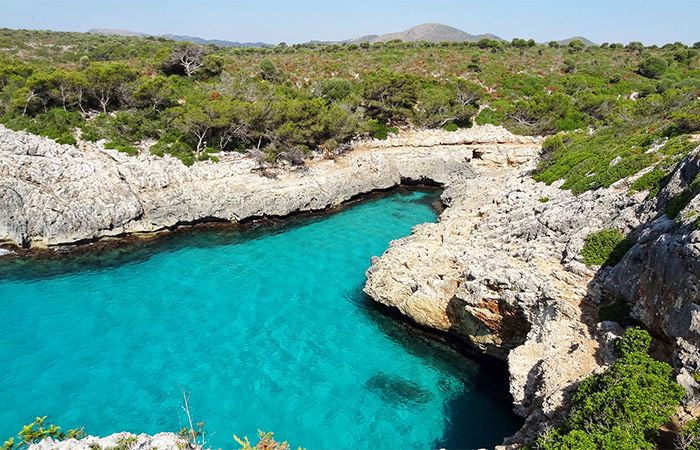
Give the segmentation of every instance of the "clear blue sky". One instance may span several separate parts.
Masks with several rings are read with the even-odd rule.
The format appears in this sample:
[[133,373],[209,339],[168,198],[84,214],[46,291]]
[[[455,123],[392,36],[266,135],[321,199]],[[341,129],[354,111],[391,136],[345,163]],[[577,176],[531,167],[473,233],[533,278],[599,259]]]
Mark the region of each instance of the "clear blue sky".
[[379,34],[402,30],[421,23],[438,22],[453,26],[473,34],[490,32],[509,40],[515,37],[532,38],[540,42],[580,35],[599,43],[641,41],[648,45],[679,41],[691,44],[700,40],[700,0],[478,0],[449,1],[445,0],[304,0],[297,1],[273,0],[0,0],[0,27],[84,31],[93,28],[120,28],[155,34],[182,34],[212,39],[295,43],[311,40],[340,40],[367,34]]

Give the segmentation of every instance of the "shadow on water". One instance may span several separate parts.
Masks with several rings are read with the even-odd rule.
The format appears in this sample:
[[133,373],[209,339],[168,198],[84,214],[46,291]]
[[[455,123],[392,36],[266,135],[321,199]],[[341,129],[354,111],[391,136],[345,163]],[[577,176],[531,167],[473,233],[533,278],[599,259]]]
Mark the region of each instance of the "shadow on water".
[[[465,443],[473,443],[469,448],[492,447],[501,443],[504,438],[514,433],[522,426],[523,422],[512,410],[512,399],[508,390],[508,373],[505,364],[482,355],[446,336],[412,323],[393,309],[377,303],[362,292],[362,285],[358,285],[346,298],[361,309],[369,321],[375,325],[382,333],[401,345],[406,352],[416,356],[430,364],[446,376],[441,382],[448,383],[448,378],[452,377],[458,380],[460,384],[458,391],[445,405],[445,430],[443,436],[435,442],[434,448],[460,449],[465,447]],[[365,388],[378,392],[384,399],[393,404],[401,404],[406,407],[417,407],[430,400],[430,391],[405,377],[379,373],[366,382]],[[479,437],[476,443],[475,436]]]

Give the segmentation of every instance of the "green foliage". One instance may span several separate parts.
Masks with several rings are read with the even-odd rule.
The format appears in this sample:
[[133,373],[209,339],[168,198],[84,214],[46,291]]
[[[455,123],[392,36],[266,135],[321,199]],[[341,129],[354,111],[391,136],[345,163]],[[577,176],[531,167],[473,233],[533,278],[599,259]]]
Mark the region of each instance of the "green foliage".
[[630,192],[637,192],[641,191],[648,190],[659,184],[662,179],[668,174],[663,170],[659,168],[654,168],[654,169],[646,173],[637,179],[630,187]]
[[676,218],[678,215],[700,191],[700,175],[695,178],[691,184],[685,188],[678,194],[674,197],[666,208],[665,211],[666,216],[672,219]]
[[110,448],[110,450],[130,450],[136,442],[138,437],[134,436],[130,436],[128,437],[123,437],[119,439],[116,445]]
[[551,199],[548,197],[541,197],[543,198],[539,198],[538,201],[542,203],[546,203]]
[[668,63],[663,59],[659,57],[655,56],[650,56],[642,60],[637,69],[639,74],[648,78],[656,79],[661,77],[668,68]]
[[23,427],[18,434],[18,439],[15,441],[14,437],[10,437],[2,446],[2,450],[16,450],[25,448],[46,438],[51,438],[57,440],[61,440],[73,438],[78,439],[85,437],[85,433],[82,428],[78,429],[72,429],[67,432],[62,432],[59,426],[51,424],[45,424],[47,416],[42,417],[36,417],[33,422]]
[[392,127],[388,127],[385,123],[380,123],[376,120],[372,119],[367,123],[369,124],[370,136],[375,139],[384,140],[388,138],[388,133],[398,134],[398,128]]
[[122,141],[109,141],[104,144],[104,147],[108,149],[117,149],[118,151],[126,153],[131,156],[134,156],[138,154],[138,149]]
[[647,332],[638,328],[627,329],[624,336],[616,343],[620,358],[604,373],[592,375],[581,382],[572,399],[567,419],[563,425],[540,437],[533,447],[541,449],[598,449],[605,450],[628,449],[655,449],[652,439],[658,434],[658,428],[669,420],[683,396],[683,389],[671,381],[672,368],[667,364],[653,360],[648,354],[650,337]]
[[598,265],[613,266],[617,264],[627,252],[632,247],[633,243],[624,237],[620,231],[616,229],[607,229],[589,234],[585,240],[584,246],[580,253],[583,258],[583,263],[587,265]]
[[[700,420],[691,420],[682,428],[681,432],[676,441],[677,447],[681,450],[700,450]],[[700,378],[695,380],[700,382]]]
[[287,442],[278,442],[274,440],[274,434],[271,432],[266,433],[261,431],[258,431],[259,442],[253,446],[247,437],[241,439],[234,434],[234,438],[239,445],[241,445],[241,450],[289,450],[290,446]]
[[454,132],[458,130],[459,128],[457,124],[453,122],[452,122],[443,126],[443,129],[450,132]]

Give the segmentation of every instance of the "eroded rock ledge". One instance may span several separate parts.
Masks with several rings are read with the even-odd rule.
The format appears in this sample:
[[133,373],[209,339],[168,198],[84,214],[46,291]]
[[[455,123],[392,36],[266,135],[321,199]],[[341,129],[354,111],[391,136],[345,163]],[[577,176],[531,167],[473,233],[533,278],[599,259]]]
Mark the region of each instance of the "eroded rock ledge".
[[[700,195],[690,202],[676,222],[662,215],[670,200],[698,175],[700,164],[696,151],[683,161],[671,181],[653,202],[645,202],[646,192],[630,195],[629,187],[633,179],[620,181],[611,187],[573,196],[570,192],[536,182],[529,176],[536,163],[534,159],[510,170],[496,170],[480,161],[472,161],[473,175],[453,181],[442,196],[448,207],[437,223],[415,226],[412,235],[393,242],[383,256],[373,259],[364,291],[377,301],[395,308],[420,324],[448,332],[485,353],[507,362],[516,412],[527,419],[524,428],[505,442],[513,444],[531,441],[544,428],[558,422],[566,411],[567,400],[580,380],[614,362],[611,343],[623,330],[613,322],[598,322],[598,305],[621,297],[631,302],[634,318],[648,327],[678,371],[677,379],[687,391],[686,410],[697,415],[700,384],[691,374],[700,372],[700,280],[700,231],[694,229],[700,209]],[[606,228],[617,228],[639,242],[615,268],[587,268],[578,256],[587,234]]]
[[249,218],[268,216],[284,216],[294,212],[320,210],[340,203],[360,194],[396,186],[402,182],[428,180],[447,185],[469,170],[469,162],[476,158],[502,166],[515,163],[536,152],[538,139],[513,136],[502,128],[490,126],[476,127],[458,132],[419,132],[381,142],[374,141],[359,143],[356,150],[335,160],[316,161],[301,169],[281,171],[277,179],[270,179],[253,172],[257,163],[241,154],[223,154],[219,163],[203,162],[187,168],[178,160],[167,156],[162,158],[144,154],[133,157],[89,143],[83,143],[77,148],[25,133],[12,131],[0,126],[0,243],[24,246],[54,246],[134,233],[148,233],[203,221],[239,221]]

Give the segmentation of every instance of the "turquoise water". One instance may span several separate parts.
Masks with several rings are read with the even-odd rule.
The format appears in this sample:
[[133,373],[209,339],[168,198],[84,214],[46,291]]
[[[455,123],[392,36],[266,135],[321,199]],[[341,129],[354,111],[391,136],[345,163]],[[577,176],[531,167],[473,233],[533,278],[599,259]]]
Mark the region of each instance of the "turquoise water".
[[124,430],[150,433],[179,430],[186,420],[179,410],[182,396],[178,383],[191,394],[191,406],[195,421],[205,421],[214,448],[237,448],[232,435],[255,437],[258,429],[275,432],[276,438],[309,448],[469,448],[495,445],[518,427],[505,398],[505,386],[484,366],[427,337],[374,305],[361,291],[371,256],[382,254],[391,240],[409,234],[412,225],[435,220],[435,192],[405,191],[362,202],[331,216],[297,218],[282,224],[237,230],[196,230],[89,257],[72,255],[48,261],[0,261],[0,309],[3,315],[0,344],[3,369],[0,373],[0,439],[6,439],[39,414],[66,428],[85,425],[87,433],[103,435]]

